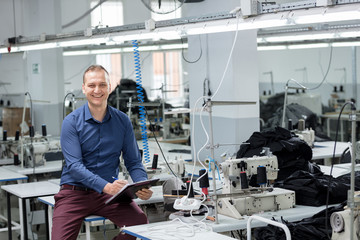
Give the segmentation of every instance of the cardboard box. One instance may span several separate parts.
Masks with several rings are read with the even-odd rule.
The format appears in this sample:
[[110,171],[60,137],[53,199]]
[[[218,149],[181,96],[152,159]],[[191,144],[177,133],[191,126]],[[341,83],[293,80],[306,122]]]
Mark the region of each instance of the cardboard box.
[[[2,120],[3,130],[7,130],[7,136],[15,136],[17,130],[19,131],[21,136],[21,130],[20,125],[22,121],[23,115],[23,108],[18,108],[12,107],[14,108],[3,108],[2,111]],[[26,107],[25,114],[25,121],[29,127],[31,123],[30,118],[30,109]],[[23,135],[28,135],[29,133],[27,132]]]

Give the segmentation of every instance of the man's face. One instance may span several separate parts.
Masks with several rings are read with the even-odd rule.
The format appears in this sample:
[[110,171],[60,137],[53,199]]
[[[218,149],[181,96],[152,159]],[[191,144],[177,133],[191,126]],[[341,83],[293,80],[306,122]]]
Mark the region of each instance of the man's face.
[[110,83],[107,82],[105,76],[105,72],[101,70],[96,70],[98,71],[90,71],[86,73],[84,78],[84,82],[82,86],[82,90],[86,97],[90,105],[90,106],[97,107],[101,107],[101,106],[105,107],[107,104],[107,99],[109,95],[110,89]]

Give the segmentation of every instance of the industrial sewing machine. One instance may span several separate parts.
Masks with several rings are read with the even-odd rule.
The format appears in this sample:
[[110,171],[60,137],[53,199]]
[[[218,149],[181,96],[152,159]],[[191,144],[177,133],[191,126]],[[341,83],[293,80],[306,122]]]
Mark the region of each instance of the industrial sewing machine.
[[[360,220],[359,216],[360,210],[360,192],[355,192],[354,195],[354,203],[353,222],[351,222],[351,209],[347,206],[345,206],[343,211],[336,212],[332,213],[331,217],[330,218],[330,222],[332,230],[332,235],[331,239],[334,240],[351,239],[356,240],[360,239]],[[351,227],[353,227],[353,237],[351,237]]]
[[298,124],[298,129],[292,130],[298,137],[306,142],[311,148],[314,147],[315,135],[315,134],[314,130],[310,128],[311,129],[305,128],[305,120],[303,119],[299,119]]
[[3,139],[0,143],[0,163],[3,164],[10,164],[14,163],[14,155],[17,154],[17,148],[20,142],[19,139],[9,138],[7,140]]
[[[238,219],[242,219],[241,215],[249,215],[263,211],[275,211],[277,210],[293,208],[295,204],[295,192],[290,190],[275,188],[271,188],[267,187],[267,180],[271,181],[277,179],[278,163],[276,156],[269,153],[265,156],[255,156],[251,158],[232,159],[228,159],[221,163],[221,167],[223,172],[223,186],[222,193],[219,197],[218,203],[218,212],[225,215]],[[248,187],[248,181],[251,176],[257,174],[257,181],[260,187]]]
[[61,151],[60,140],[50,140],[46,137],[41,136],[36,134],[33,138],[28,137],[24,138],[21,142],[23,142],[17,146],[17,151],[23,160],[23,167],[31,167],[44,165],[46,162],[45,153]]

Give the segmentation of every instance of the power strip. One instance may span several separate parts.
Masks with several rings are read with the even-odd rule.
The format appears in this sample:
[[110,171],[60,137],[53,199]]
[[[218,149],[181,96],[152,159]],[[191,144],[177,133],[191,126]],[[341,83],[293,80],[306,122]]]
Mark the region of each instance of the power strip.
[[175,210],[197,210],[199,209],[201,205],[201,201],[197,199],[191,198],[190,199],[185,196],[180,199],[176,199],[173,206]]

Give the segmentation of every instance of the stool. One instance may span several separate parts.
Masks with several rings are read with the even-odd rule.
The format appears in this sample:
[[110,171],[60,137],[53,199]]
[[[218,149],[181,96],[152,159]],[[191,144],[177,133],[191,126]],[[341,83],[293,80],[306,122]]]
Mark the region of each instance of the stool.
[[103,225],[103,221],[105,220],[105,224],[111,224],[113,223],[109,220],[103,217],[94,215],[90,215],[92,216],[89,216],[84,219],[85,225],[86,240],[90,240],[90,226],[99,226]]

